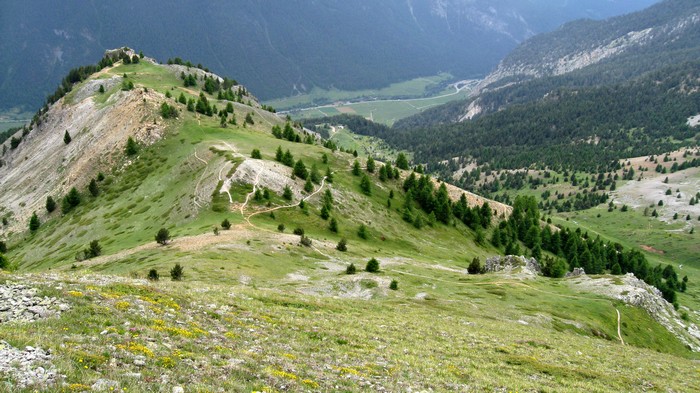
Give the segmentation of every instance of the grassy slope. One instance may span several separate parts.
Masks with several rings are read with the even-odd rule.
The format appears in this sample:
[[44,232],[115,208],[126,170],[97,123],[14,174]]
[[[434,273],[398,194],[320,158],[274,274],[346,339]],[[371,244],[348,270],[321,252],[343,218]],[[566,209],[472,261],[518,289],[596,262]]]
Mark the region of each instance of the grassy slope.
[[[319,390],[365,390],[364,379],[398,391],[410,387],[442,390],[493,389],[563,391],[636,390],[645,383],[686,391],[697,372],[687,357],[692,355],[643,311],[594,296],[572,292],[562,281],[539,279],[525,283],[499,275],[467,276],[462,272],[475,255],[484,259],[497,251],[474,244],[473,235],[465,226],[416,229],[401,220],[402,193],[397,191],[390,210],[385,206],[390,188],[399,191],[398,183],[380,184],[376,177],[371,198],[359,193],[359,178],[349,174],[353,157],[314,146],[284,142],[271,137],[262,111],[256,110],[254,128],[220,128],[216,118],[197,118],[183,110],[181,120],[172,121],[167,137],[142,151],[132,165],[108,175],[103,193],[64,217],[56,216],[10,251],[9,258],[21,262],[21,270],[70,270],[75,254],[94,239],[100,239],[106,258],[77,264],[76,269],[121,275],[143,275],[152,267],[164,274],[176,261],[186,266],[185,284],[160,283],[153,288],[134,286],[98,288],[75,284],[53,294],[73,299],[76,308],[61,319],[38,324],[30,329],[0,326],[0,335],[14,345],[50,343],[69,382],[88,383],[107,374],[136,392],[150,389],[164,371],[205,391],[221,387],[232,390],[288,387],[300,391],[319,385]],[[340,234],[332,234],[318,214],[319,198],[312,199],[308,217],[298,207],[255,216],[248,226],[238,210],[218,214],[207,207],[197,212],[193,208],[193,191],[204,174],[217,172],[228,158],[211,153],[209,148],[226,140],[244,155],[259,147],[265,159],[271,159],[278,145],[325,171],[320,155],[328,153],[335,180],[332,187],[339,196],[332,214],[339,219]],[[124,352],[140,352],[129,342],[152,347],[142,382],[127,381],[122,372],[134,366],[110,367],[108,359],[97,358],[93,369],[81,368],[79,359],[103,345],[126,345]],[[176,86],[172,96],[179,96],[179,81],[160,68],[142,64],[116,67],[111,73],[128,73],[138,84],[161,91]],[[351,261],[361,268],[371,255],[381,260],[382,274],[348,277],[341,272]],[[298,237],[276,233],[279,222],[290,230],[301,225],[313,240],[313,249],[297,245]],[[162,226],[169,227],[177,239],[167,247],[154,246],[153,235]],[[185,328],[191,333],[164,329],[176,346],[164,347],[160,318],[168,327],[192,316]],[[633,346],[619,347],[616,338],[616,307],[623,313],[623,339]],[[172,312],[144,299],[172,298],[183,308]],[[235,226],[217,237],[210,230],[227,217]],[[373,300],[342,299],[358,286]],[[228,311],[206,313],[200,308],[207,304],[228,305]],[[333,249],[340,237],[348,237],[350,251],[342,253]],[[361,222],[370,227],[370,238],[362,241],[355,232]],[[234,200],[242,201],[251,187],[234,187]],[[236,105],[239,123],[251,108]],[[204,365],[193,376],[188,358]],[[386,290],[391,279],[399,280],[399,292]],[[124,330],[124,319],[137,328],[138,336]],[[111,325],[119,335],[99,336],[100,332]],[[88,296],[71,296],[65,289],[73,288]],[[98,337],[96,344],[80,338],[81,334]],[[193,320],[207,333],[194,332]],[[147,312],[134,311],[137,304],[145,305]],[[230,379],[224,382],[217,377],[224,372]],[[206,167],[194,155],[209,161]],[[127,302],[115,309],[117,300]]]

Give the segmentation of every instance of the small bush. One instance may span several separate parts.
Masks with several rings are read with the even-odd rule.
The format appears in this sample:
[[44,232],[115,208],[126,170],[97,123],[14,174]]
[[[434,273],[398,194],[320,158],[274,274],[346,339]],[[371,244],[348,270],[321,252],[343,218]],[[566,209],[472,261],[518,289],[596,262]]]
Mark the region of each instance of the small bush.
[[398,281],[394,279],[395,280],[392,280],[390,284],[389,289],[394,290],[398,290]]
[[346,269],[346,274],[351,275],[356,273],[356,268],[354,264],[352,262]]
[[169,241],[170,239],[170,235],[168,229],[164,228],[161,228],[158,232],[155,237],[156,242],[162,245],[166,245]]
[[309,237],[302,235],[300,239],[300,244],[307,247],[310,247],[312,243],[312,241]]
[[280,232],[284,232],[285,230],[285,225],[282,223],[280,223],[277,228],[278,231]]
[[375,258],[371,258],[368,262],[366,266],[365,270],[370,273],[375,273],[379,272],[379,263]]
[[294,229],[293,233],[296,235],[303,236],[305,233],[304,229],[300,227],[298,227]]
[[172,280],[175,281],[181,281],[184,275],[184,270],[182,266],[178,263],[176,263],[174,267],[170,270],[170,275]]
[[147,276],[148,280],[153,281],[158,281],[159,279],[159,275],[156,269],[150,269]]
[[224,219],[221,224],[221,227],[226,230],[229,230],[231,228],[231,224],[229,220],[228,219]]
[[343,252],[347,251],[347,240],[344,238],[342,238],[338,243],[336,247],[337,250]]
[[251,158],[256,159],[262,159],[262,157],[261,153],[259,149],[253,149],[251,153]]

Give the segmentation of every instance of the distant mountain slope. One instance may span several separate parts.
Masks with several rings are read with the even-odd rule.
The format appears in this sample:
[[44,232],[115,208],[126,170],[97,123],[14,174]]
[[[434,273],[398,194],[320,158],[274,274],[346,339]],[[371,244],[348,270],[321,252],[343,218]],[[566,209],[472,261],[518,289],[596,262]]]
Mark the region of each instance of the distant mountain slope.
[[0,16],[0,70],[0,110],[18,106],[35,109],[68,69],[96,58],[106,49],[126,44],[140,48],[162,61],[175,56],[201,60],[216,72],[235,76],[265,99],[293,95],[318,86],[326,88],[355,89],[384,86],[391,83],[446,71],[460,77],[483,75],[520,42],[535,34],[553,29],[564,22],[583,17],[601,18],[637,10],[657,0],[520,1],[512,0],[495,3],[484,0],[390,0],[379,2],[363,0],[337,1],[287,1],[270,4],[249,0],[210,3],[206,6],[194,1],[180,1],[175,4],[161,0],[146,2],[127,0],[118,2],[5,1]]
[[629,82],[606,86],[574,88],[554,88],[542,99],[511,106],[496,112],[483,115],[469,121],[404,129],[393,128],[378,136],[395,146],[412,150],[419,162],[435,163],[455,157],[474,158],[481,164],[488,163],[497,168],[521,168],[533,165],[545,165],[551,168],[568,168],[593,171],[621,158],[657,154],[674,150],[681,145],[697,143],[697,129],[687,126],[687,119],[696,114],[700,106],[700,60],[667,67]]
[[540,99],[552,91],[562,87],[575,88],[620,83],[667,66],[700,59],[700,2],[689,0],[667,0],[642,11],[602,21],[583,20],[570,23],[553,32],[535,36],[514,49],[478,87],[476,96],[470,100],[448,104],[396,123],[396,128],[407,128],[454,122],[499,110],[506,106]]

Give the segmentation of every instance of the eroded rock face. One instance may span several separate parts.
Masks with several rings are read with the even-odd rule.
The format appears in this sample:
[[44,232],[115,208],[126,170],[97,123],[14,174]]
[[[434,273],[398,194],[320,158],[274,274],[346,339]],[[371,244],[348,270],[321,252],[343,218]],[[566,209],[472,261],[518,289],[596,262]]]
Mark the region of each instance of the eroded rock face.
[[581,267],[575,267],[572,272],[568,272],[566,273],[566,277],[577,277],[586,274],[584,269]]
[[485,263],[485,270],[488,272],[499,272],[503,271],[509,273],[517,268],[521,268],[522,273],[528,273],[534,275],[541,275],[542,273],[541,267],[535,258],[528,259],[523,256],[517,256],[509,255],[507,256],[496,256],[487,259]]
[[0,285],[0,323],[5,323],[13,321],[20,322],[32,322],[41,319],[57,316],[62,312],[70,308],[68,304],[61,302],[54,297],[36,297],[37,289],[21,284],[7,283]]

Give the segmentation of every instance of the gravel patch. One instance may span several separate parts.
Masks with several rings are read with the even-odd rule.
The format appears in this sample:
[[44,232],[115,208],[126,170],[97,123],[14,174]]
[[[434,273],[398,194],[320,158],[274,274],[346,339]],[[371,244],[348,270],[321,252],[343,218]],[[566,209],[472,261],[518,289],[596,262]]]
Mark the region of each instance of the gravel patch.
[[50,362],[52,356],[50,352],[37,348],[29,346],[22,350],[13,347],[4,341],[0,341],[0,376],[5,376],[15,383],[5,382],[0,383],[0,391],[8,391],[13,388],[18,388],[22,389],[32,386],[45,386],[54,384],[65,376],[59,374],[55,368]]
[[66,311],[70,308],[68,304],[60,301],[54,297],[36,297],[37,289],[21,284],[6,283],[0,286],[0,323],[15,322],[33,322],[37,320],[58,316],[61,312]]

